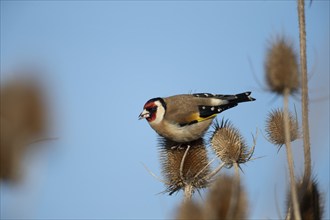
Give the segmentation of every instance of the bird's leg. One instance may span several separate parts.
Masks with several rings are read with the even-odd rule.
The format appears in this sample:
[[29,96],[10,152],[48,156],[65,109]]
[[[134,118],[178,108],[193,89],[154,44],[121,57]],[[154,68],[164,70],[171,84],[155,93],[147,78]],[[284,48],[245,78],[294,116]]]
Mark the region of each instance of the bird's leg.
[[181,143],[178,143],[174,145],[171,147],[171,150],[178,149],[178,150],[185,149],[183,148]]
[[188,146],[190,148],[191,147],[189,143],[176,143],[169,149],[174,150],[175,149],[179,150],[183,150],[187,148]]
[[[186,148],[182,145],[184,144],[179,144],[178,146],[178,150],[182,150]],[[189,145],[188,144],[188,146],[189,146]]]
[[177,149],[179,146],[180,145],[173,145],[172,147],[171,145],[171,150]]

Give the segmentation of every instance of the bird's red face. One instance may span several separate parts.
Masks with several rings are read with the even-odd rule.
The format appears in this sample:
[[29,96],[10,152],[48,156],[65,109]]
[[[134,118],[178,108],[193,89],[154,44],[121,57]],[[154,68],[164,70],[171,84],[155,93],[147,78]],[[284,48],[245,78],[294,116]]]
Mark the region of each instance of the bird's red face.
[[146,103],[142,112],[139,116],[139,119],[143,119],[144,118],[150,123],[157,123],[157,121],[159,122],[163,117],[165,113],[166,105],[163,99],[161,98],[153,98],[146,102]]
[[150,122],[154,120],[155,120],[156,116],[156,114],[158,106],[153,102],[149,102],[144,105],[144,111],[147,113],[141,116],[145,117],[148,122]]
[[156,115],[158,107],[158,106],[153,98],[147,102],[146,103],[143,110],[139,116],[139,119],[143,119],[144,118],[149,122],[151,122],[155,120],[156,119]]

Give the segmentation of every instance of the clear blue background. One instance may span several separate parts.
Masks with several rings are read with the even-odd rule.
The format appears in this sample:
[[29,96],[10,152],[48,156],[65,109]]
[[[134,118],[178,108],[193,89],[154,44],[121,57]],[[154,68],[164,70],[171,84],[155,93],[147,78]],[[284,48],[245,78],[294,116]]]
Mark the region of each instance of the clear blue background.
[[[16,68],[31,64],[43,70],[42,77],[47,86],[53,124],[52,136],[60,137],[57,141],[49,143],[43,150],[26,155],[24,162],[25,175],[21,184],[14,186],[1,183],[1,218],[59,219],[160,219],[173,218],[182,198],[182,193],[171,196],[160,194],[164,189],[163,184],[152,177],[143,167],[142,162],[156,174],[160,175],[159,155],[155,133],[145,121],[138,121],[137,117],[146,101],[154,97],[193,92],[204,92],[228,94],[252,90],[257,102],[243,104],[217,117],[230,119],[252,145],[251,134],[258,128],[263,132],[268,111],[282,105],[282,99],[266,91],[263,68],[266,50],[276,35],[284,34],[292,40],[298,52],[298,27],[296,1],[288,1],[89,1],[1,1],[1,84],[12,77]],[[329,19],[329,1],[314,1],[311,6],[306,2],[308,66],[310,73],[310,125],[312,148],[313,172],[325,202],[325,218],[329,219]],[[254,157],[265,156],[243,166],[242,180],[249,197],[249,217],[254,218],[278,218],[276,203],[283,216],[288,179],[285,150],[278,151],[259,133]],[[294,141],[295,165],[297,176],[301,176],[303,169],[302,140]],[[301,113],[299,97],[290,99],[291,110],[295,105]]]

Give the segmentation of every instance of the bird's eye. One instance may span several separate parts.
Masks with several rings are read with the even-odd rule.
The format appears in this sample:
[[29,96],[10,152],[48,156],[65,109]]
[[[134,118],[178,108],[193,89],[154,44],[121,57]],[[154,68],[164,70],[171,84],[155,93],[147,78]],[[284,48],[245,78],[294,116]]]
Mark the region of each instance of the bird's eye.
[[153,106],[153,107],[146,109],[150,112],[155,112],[157,110],[157,106]]

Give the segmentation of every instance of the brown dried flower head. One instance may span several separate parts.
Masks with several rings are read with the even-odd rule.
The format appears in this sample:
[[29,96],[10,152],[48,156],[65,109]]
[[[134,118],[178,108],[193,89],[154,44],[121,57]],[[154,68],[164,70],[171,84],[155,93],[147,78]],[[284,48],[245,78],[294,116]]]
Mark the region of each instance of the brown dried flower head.
[[192,186],[194,190],[195,189],[203,188],[207,186],[208,182],[205,178],[210,172],[208,164],[208,160],[207,153],[204,143],[203,139],[199,139],[195,141],[188,143],[182,144],[174,142],[164,138],[160,137],[160,157],[163,175],[167,186],[167,190],[170,194],[170,195],[188,185]]
[[265,65],[266,81],[271,91],[279,94],[283,94],[285,89],[287,89],[292,93],[299,89],[299,70],[298,66],[297,55],[292,45],[285,37],[281,36],[276,39],[271,45],[267,52]]
[[0,92],[0,114],[1,134],[0,149],[1,153],[0,158],[0,162],[1,166],[0,171],[0,179],[13,182],[18,182],[21,177],[21,161],[28,147],[27,146],[40,138],[45,134],[47,129],[46,116],[46,109],[43,97],[43,92],[40,85],[34,80],[27,78],[15,78],[1,85]]
[[[266,121],[266,131],[269,141],[274,144],[280,147],[285,144],[285,140],[284,119],[284,113],[282,109],[275,109],[270,112]],[[299,138],[299,129],[297,117],[296,119],[291,112],[289,112],[289,120],[290,140],[293,141]]]
[[240,183],[238,186],[238,193],[236,186],[237,180],[233,177],[225,175],[220,175],[216,181],[212,185],[207,197],[205,207],[205,219],[243,219],[247,218],[247,198],[245,193]]
[[239,164],[249,161],[254,151],[254,146],[249,151],[245,142],[238,129],[233,126],[228,120],[222,120],[220,124],[215,120],[214,126],[215,130],[211,138],[211,145],[213,149],[216,154],[221,160],[221,161],[225,162],[227,166],[231,166],[235,163]]
[[38,82],[33,80],[26,77],[22,79],[14,79],[8,82],[1,87],[0,94],[1,105],[0,110],[0,114],[14,126],[18,132],[26,134],[31,139],[42,136],[46,133],[47,127],[46,115],[47,111],[44,96],[43,98],[44,92]]
[[[300,209],[300,212],[302,219],[322,219],[323,211],[324,208],[323,205],[320,193],[318,189],[317,181],[313,180],[308,182],[302,181],[299,183],[297,183],[297,187],[298,201]],[[287,205],[290,218],[288,219],[294,219],[293,216],[293,209],[291,203],[291,195],[289,191],[288,196],[288,203]]]
[[203,219],[203,207],[199,204],[195,202],[192,200],[188,200],[187,202],[183,202],[178,209],[176,219],[184,220],[199,219]]

